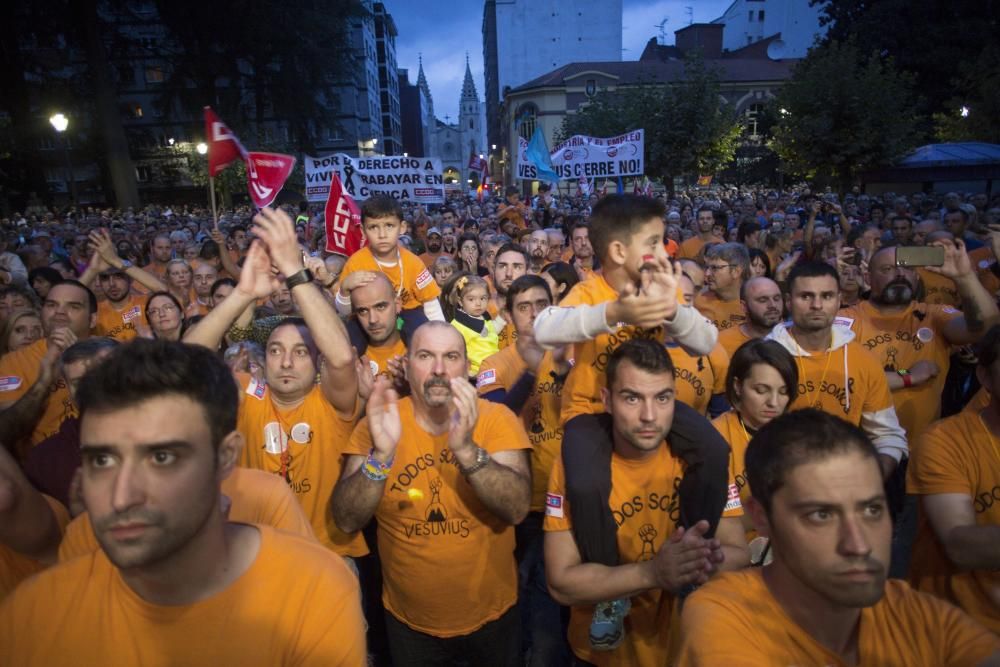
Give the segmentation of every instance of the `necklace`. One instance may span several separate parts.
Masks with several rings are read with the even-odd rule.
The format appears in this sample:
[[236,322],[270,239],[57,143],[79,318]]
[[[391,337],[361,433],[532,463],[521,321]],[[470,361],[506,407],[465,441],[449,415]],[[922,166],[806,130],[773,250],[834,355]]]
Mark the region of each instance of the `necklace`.
[[[830,337],[830,343],[826,352],[826,361],[822,375],[819,384],[816,389],[818,394],[816,400],[812,403],[811,407],[818,408],[822,399],[822,390],[829,367],[830,361],[832,357],[832,350],[828,349],[833,346],[833,334],[831,328]],[[796,362],[799,369],[800,382],[804,385],[806,377],[804,365],[802,362],[802,355],[796,355]],[[796,344],[800,352],[808,352],[800,345],[796,339]]]
[[[396,261],[395,265],[399,267],[399,285],[396,290],[396,294],[397,298],[400,297],[403,289],[404,281],[404,269],[399,248],[397,246]],[[383,264],[373,252],[372,256],[377,266],[378,270],[390,280],[390,283],[392,283],[391,277],[383,270],[383,266],[393,266],[390,264]]]

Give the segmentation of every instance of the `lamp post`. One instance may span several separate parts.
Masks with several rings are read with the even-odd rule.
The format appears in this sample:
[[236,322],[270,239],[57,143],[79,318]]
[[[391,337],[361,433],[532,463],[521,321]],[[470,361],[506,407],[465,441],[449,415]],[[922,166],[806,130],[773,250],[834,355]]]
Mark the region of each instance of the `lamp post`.
[[68,117],[61,113],[57,113],[50,117],[49,121],[57,133],[62,139],[63,149],[66,166],[66,173],[67,193],[70,197],[71,203],[76,204],[76,199],[75,180],[72,169],[68,148],[68,139],[62,134],[67,130],[69,123]]
[[[214,181],[209,172],[209,176],[208,180],[209,184],[209,200],[212,213],[213,223],[213,227],[217,228],[218,222],[214,188]],[[195,148],[197,153],[202,156],[208,155],[208,145],[204,142],[198,142]]]

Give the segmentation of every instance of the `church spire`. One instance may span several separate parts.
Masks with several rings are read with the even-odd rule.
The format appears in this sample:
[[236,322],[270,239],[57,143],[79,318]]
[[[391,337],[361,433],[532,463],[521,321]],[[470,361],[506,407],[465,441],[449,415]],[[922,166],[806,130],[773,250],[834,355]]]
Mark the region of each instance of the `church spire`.
[[433,109],[433,101],[429,86],[422,66],[422,54],[418,54],[418,59],[419,65],[418,72],[417,85],[423,92],[431,109]]
[[479,100],[470,66],[468,52],[466,54],[466,70],[462,88],[461,97],[461,102],[470,101],[479,102]]

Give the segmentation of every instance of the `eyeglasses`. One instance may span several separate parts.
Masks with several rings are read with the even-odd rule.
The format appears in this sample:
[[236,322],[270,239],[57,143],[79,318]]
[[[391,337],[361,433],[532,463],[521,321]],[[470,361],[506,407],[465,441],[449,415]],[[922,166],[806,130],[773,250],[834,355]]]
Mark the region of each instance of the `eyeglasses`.
[[158,317],[162,314],[167,314],[178,311],[178,307],[172,304],[167,304],[159,308],[153,308],[148,310],[148,315],[152,317]]
[[722,270],[728,268],[732,268],[734,265],[726,263],[728,264],[706,265],[704,271],[707,272],[711,271],[714,272]]

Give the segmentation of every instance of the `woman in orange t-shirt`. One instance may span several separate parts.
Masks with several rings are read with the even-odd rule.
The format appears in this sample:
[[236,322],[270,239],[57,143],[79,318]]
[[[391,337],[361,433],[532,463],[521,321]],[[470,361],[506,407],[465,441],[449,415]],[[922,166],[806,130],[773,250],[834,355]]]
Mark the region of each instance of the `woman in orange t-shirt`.
[[[753,339],[738,347],[731,360],[725,383],[726,395],[734,409],[717,417],[712,423],[731,447],[731,463],[736,487],[729,490],[730,503],[738,496],[740,503],[744,505],[751,494],[745,471],[744,456],[748,443],[757,430],[778,416],[785,413],[797,394],[798,384],[798,370],[793,357],[780,344],[764,339]],[[744,517],[744,523],[754,564],[758,562],[767,543],[753,541],[756,536],[748,517]]]

